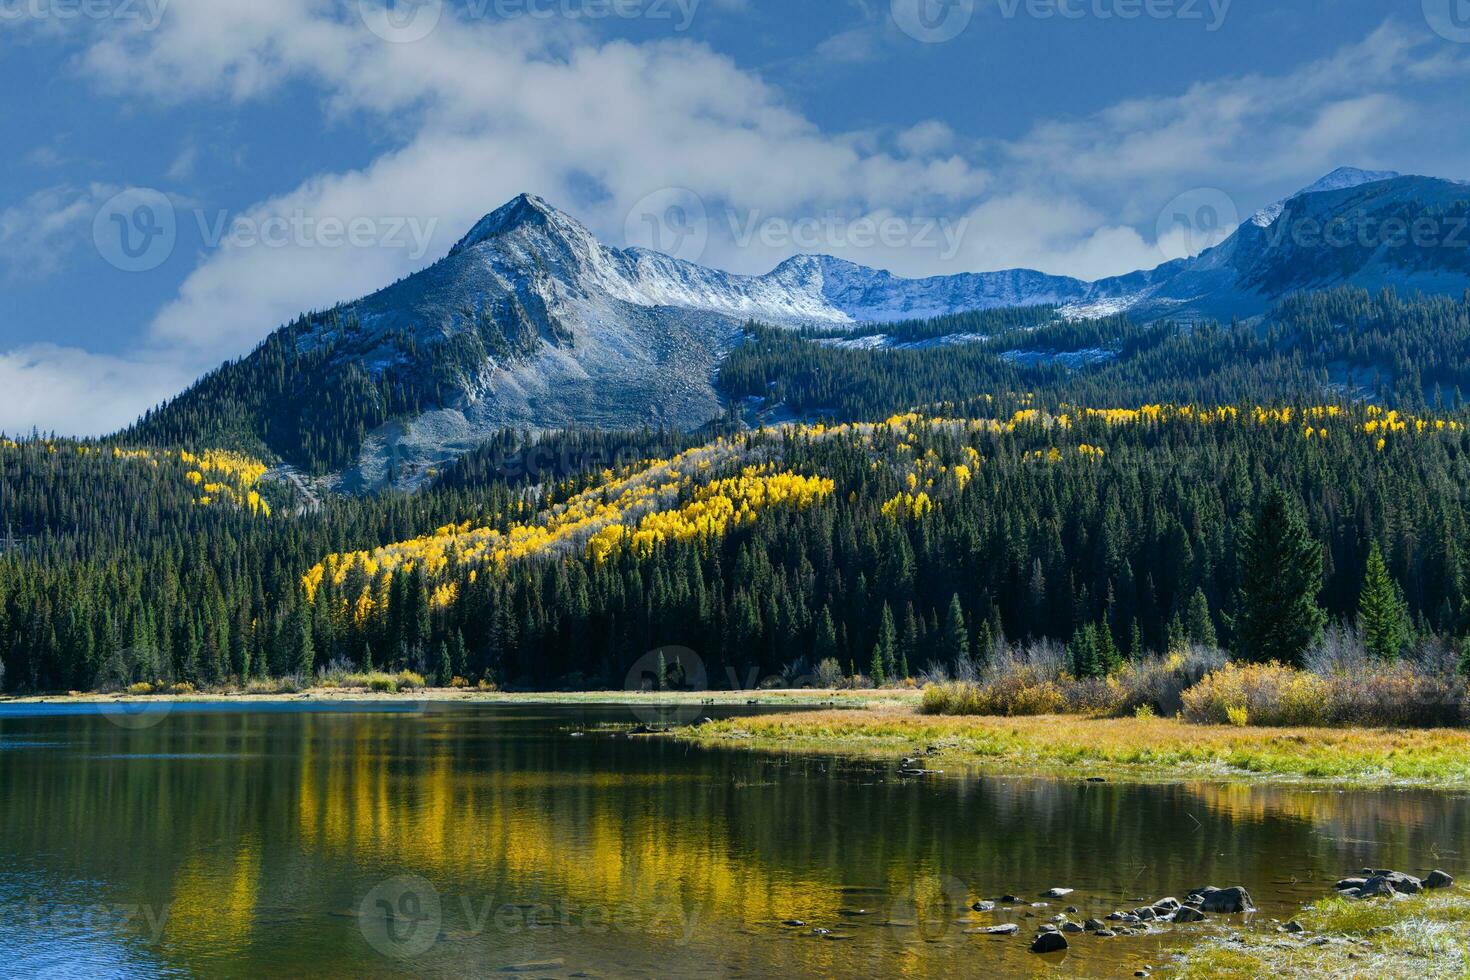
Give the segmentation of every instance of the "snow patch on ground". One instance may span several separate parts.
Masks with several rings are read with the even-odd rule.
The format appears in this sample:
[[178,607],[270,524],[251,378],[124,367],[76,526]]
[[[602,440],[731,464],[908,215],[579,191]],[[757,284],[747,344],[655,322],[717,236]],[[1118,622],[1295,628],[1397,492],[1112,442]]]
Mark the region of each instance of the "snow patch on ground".
[[821,338],[816,342],[823,346],[848,350],[921,350],[947,347],[986,342],[990,339],[988,335],[969,333],[960,333],[937,337],[914,340],[905,340],[882,334],[843,338]]

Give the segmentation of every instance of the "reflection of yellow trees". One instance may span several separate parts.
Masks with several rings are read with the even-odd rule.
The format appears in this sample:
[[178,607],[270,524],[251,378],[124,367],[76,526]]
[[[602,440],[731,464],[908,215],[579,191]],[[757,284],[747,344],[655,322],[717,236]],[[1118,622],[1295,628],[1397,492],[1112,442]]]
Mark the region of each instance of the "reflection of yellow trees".
[[[660,931],[677,929],[682,915],[697,915],[700,928],[724,930],[742,923],[767,926],[792,916],[830,924],[844,902],[840,890],[778,873],[759,861],[743,860],[722,816],[661,801],[690,795],[657,791],[680,777],[648,772],[469,770],[448,749],[432,742],[414,754],[412,764],[370,735],[354,751],[351,743],[305,741],[298,818],[303,846],[319,848],[334,860],[348,859],[421,874],[438,886],[457,911],[460,894],[483,903],[489,890],[519,887],[552,896],[568,907],[604,910],[610,917]],[[648,806],[628,806],[630,793]],[[524,900],[502,893],[498,901]]]
[[257,908],[261,869],[259,844],[254,838],[245,838],[232,856],[222,856],[218,853],[196,852],[174,876],[173,897],[167,925],[168,935],[187,936],[192,943],[203,948],[218,948],[241,944],[248,938]]
[[1423,799],[1410,794],[1383,792],[1377,793],[1345,794],[1304,788],[1274,787],[1240,783],[1193,783],[1186,787],[1189,793],[1219,813],[1238,823],[1260,824],[1269,818],[1288,818],[1313,825],[1320,831],[1336,837],[1369,837],[1378,833],[1383,826],[1406,828],[1428,827],[1431,815]]

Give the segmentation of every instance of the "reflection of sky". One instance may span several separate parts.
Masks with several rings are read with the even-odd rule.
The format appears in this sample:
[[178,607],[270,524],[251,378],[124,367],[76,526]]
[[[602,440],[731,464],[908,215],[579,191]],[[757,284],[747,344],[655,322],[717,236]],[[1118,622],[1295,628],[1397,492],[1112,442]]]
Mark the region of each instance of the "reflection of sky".
[[14,869],[16,862],[6,855],[7,870],[0,874],[0,908],[6,909],[0,934],[0,972],[9,977],[109,978],[116,977],[163,977],[184,976],[188,973],[165,965],[147,950],[152,932],[147,917],[140,912],[121,930],[108,928],[107,922],[119,923],[128,911],[99,901],[100,888],[77,882],[62,884],[37,873],[23,873]]

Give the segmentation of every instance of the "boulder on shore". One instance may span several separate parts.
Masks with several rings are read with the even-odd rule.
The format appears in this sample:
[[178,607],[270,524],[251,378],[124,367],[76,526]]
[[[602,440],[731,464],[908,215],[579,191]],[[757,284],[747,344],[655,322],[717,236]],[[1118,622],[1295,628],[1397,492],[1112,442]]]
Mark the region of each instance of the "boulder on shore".
[[1423,886],[1428,889],[1436,889],[1448,887],[1454,884],[1455,879],[1451,875],[1439,870],[1433,870],[1423,880]]

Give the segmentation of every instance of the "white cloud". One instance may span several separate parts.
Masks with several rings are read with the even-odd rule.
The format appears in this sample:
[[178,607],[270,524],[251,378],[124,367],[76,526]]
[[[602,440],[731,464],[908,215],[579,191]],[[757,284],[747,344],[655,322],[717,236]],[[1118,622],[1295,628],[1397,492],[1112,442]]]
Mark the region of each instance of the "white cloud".
[[40,344],[0,353],[0,412],[0,430],[13,434],[29,434],[33,428],[45,433],[82,436],[106,434],[137,418],[144,411],[181,390],[196,377],[193,367],[162,358],[138,359],[101,355],[74,348]]
[[[167,384],[137,381],[126,362],[55,349],[6,354],[3,368],[22,390],[44,394],[47,380],[71,370],[96,385],[59,389],[130,418],[187,373],[240,353],[290,317],[380,288],[442,254],[477,217],[523,190],[538,193],[582,217],[605,241],[620,242],[629,208],[651,192],[672,186],[695,189],[714,215],[708,262],[742,272],[765,272],[792,250],[738,244],[722,216],[899,216],[967,223],[956,255],[933,248],[820,248],[909,276],[1025,266],[1088,279],[1158,265],[1164,257],[1152,239],[1159,209],[1181,192],[1200,185],[1231,188],[1243,216],[1278,193],[1281,180],[1305,183],[1342,162],[1378,165],[1403,130],[1422,123],[1396,89],[1408,81],[1462,76],[1467,59],[1391,24],[1315,63],[1275,76],[1253,74],[1196,83],[1179,92],[1124,101],[1090,116],[1041,122],[1017,140],[966,141],[937,120],[887,132],[827,133],[794,108],[779,89],[704,45],[686,40],[598,43],[571,22],[451,22],[416,44],[386,44],[365,30],[352,5],[328,0],[174,0],[157,31],[99,31],[78,62],[103,88],[166,104],[224,100],[240,104],[292,85],[322,92],[324,114],[381,131],[393,147],[358,170],[320,175],[255,205],[245,217],[402,218],[435,223],[436,237],[425,260],[402,248],[223,247],[208,252],[151,325],[150,343],[166,366]],[[98,191],[57,188],[0,213],[0,263],[33,274],[54,268],[89,216]],[[829,55],[863,56],[887,25],[886,4],[856,3],[868,33],[833,42]],[[61,405],[53,411],[80,424],[95,412]],[[28,403],[41,419],[50,401]]]
[[69,253],[79,245],[90,240],[90,227],[98,207],[115,189],[95,184],[85,189],[62,185],[37,191],[18,204],[0,211],[0,280],[13,283],[25,279],[40,279],[55,273]]

